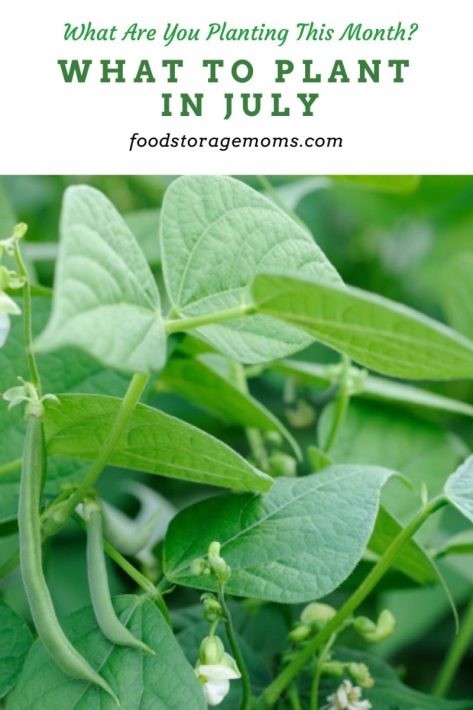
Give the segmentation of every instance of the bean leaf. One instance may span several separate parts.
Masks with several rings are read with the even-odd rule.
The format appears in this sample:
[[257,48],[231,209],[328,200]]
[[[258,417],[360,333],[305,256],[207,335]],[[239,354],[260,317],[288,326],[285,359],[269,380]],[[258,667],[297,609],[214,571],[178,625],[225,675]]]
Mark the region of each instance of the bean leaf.
[[[127,647],[115,647],[105,640],[98,628],[90,606],[71,615],[64,621],[64,629],[74,646],[109,683],[120,699],[121,707],[133,710],[149,707],[158,710],[181,710],[186,707],[198,710],[205,710],[206,705],[202,691],[192,668],[187,661],[176,640],[156,606],[151,600],[129,596],[115,598],[114,605],[121,619],[135,636],[139,638],[156,651],[156,657]],[[116,704],[105,692],[83,681],[73,679],[63,673],[51,658],[38,639],[32,648],[17,686],[9,699],[9,710],[28,710],[35,707],[62,708],[86,708],[90,710],[115,710]]]
[[[122,395],[126,389],[128,378],[110,369],[105,369],[95,360],[77,349],[69,348],[57,352],[42,354],[37,358],[45,392],[76,391]],[[19,474],[25,429],[24,417],[20,406],[8,411],[6,402],[0,402],[0,436],[2,443],[0,450],[0,523],[14,519],[17,513]],[[12,318],[12,328],[6,344],[0,351],[0,393],[17,384],[17,375],[29,380],[29,371],[24,346],[23,324],[21,318]],[[87,464],[80,464],[62,459],[51,459],[48,463],[48,472],[45,491],[46,495],[56,495],[65,481],[75,481],[83,477]],[[34,334],[43,328],[49,316],[51,303],[49,298],[33,298]]]
[[248,393],[236,386],[230,377],[225,376],[219,365],[229,361],[213,353],[205,353],[193,358],[173,357],[161,373],[157,387],[180,395],[220,418],[225,422],[245,427],[252,427],[265,431],[276,431],[282,434],[294,450],[297,456],[300,456],[300,448],[286,428],[266,407]]
[[0,600],[0,698],[4,697],[14,686],[23,666],[27,654],[33,640],[31,632],[25,622],[4,602]]
[[469,456],[466,460],[447,480],[444,491],[447,499],[467,518],[473,523],[473,456]]
[[[213,485],[241,491],[267,491],[272,483],[272,479],[259,471],[224,443],[196,427],[148,406],[139,404],[134,411],[124,432],[108,461],[114,465],[169,477]],[[60,456],[89,461],[95,460],[116,417],[121,400],[113,397],[88,395],[59,395],[59,403],[46,402],[45,430],[48,452],[51,456]]]
[[[161,215],[161,243],[163,272],[166,286],[174,311],[181,316],[199,316],[233,308],[250,300],[248,290],[256,272],[276,267],[287,268],[331,282],[340,282],[340,277],[308,233],[271,202],[254,190],[231,178],[185,176],[174,181],[166,192]],[[236,360],[249,363],[265,362],[294,352],[311,343],[311,338],[290,325],[283,325],[261,314],[199,328],[198,333],[223,353]]]
[[444,299],[445,307],[449,322],[458,330],[463,333],[469,338],[473,338],[473,253],[463,253],[454,258],[447,268],[448,279],[446,283]]
[[440,549],[435,551],[436,557],[443,557],[453,555],[473,555],[473,529],[470,528],[459,533],[451,537],[444,543]]
[[[423,484],[426,483],[430,496],[441,495],[447,477],[446,472],[453,470],[467,453],[466,447],[458,437],[433,423],[379,404],[359,401],[351,404],[330,453],[336,463],[354,463],[360,465],[383,465],[399,472],[409,480],[413,490],[409,489],[399,478],[390,481],[383,493],[383,504],[402,521],[409,519],[417,510]],[[321,440],[324,441],[330,428],[334,408],[330,405],[324,409],[319,422]],[[436,519],[432,518],[423,529],[430,528]]]
[[323,343],[348,355],[363,365],[388,375],[405,378],[428,379],[473,378],[473,342],[445,326],[405,306],[360,289],[325,283],[311,278],[270,273],[257,275],[253,283],[253,296],[259,311],[299,327]]
[[87,186],[70,187],[65,194],[61,219],[61,239],[57,264],[52,316],[46,329],[35,342],[36,351],[51,351],[69,345],[81,348],[107,366],[130,372],[147,372],[161,367],[165,358],[165,341],[158,289],[144,255],[122,217],[102,193]]
[[271,491],[263,497],[253,495],[216,497],[196,504],[178,514],[171,524],[165,541],[164,554],[165,574],[171,582],[204,589],[215,589],[214,582],[206,576],[192,576],[190,569],[192,560],[206,555],[209,544],[214,540],[220,541],[224,558],[233,570],[226,586],[230,594],[286,603],[306,602],[323,596],[334,590],[351,572],[361,558],[373,530],[378,510],[381,488],[393,472],[384,468],[346,465],[329,467],[317,474],[295,479],[280,478],[276,480]]
[[[410,408],[415,407],[425,408],[473,417],[473,406],[465,402],[442,395],[408,384],[365,373],[360,380],[360,387],[351,396],[397,403],[405,405]],[[330,368],[320,364],[295,360],[284,360],[274,364],[273,369],[284,374],[295,378],[301,382],[318,386],[325,386],[333,382],[333,378],[330,372]]]
[[[398,554],[394,562],[394,567],[421,585],[438,583],[442,587],[444,583],[433,561],[429,555],[415,539],[411,539]],[[368,544],[368,549],[380,556],[400,533],[402,529],[401,523],[384,508],[380,507],[373,534]]]

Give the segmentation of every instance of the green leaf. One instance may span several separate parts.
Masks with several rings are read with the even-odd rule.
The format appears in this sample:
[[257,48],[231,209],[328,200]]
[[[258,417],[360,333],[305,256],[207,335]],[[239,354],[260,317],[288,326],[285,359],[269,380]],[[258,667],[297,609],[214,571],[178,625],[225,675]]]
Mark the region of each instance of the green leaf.
[[[56,353],[51,353],[39,356],[38,361],[45,392],[55,392],[76,391],[122,395],[126,389],[128,378],[114,371],[105,369],[97,362],[81,351],[69,348]],[[25,429],[23,414],[20,407],[8,411],[6,402],[0,401],[0,496],[0,523],[16,518],[20,462],[22,452]],[[12,329],[6,344],[0,351],[0,393],[17,384],[17,375],[29,380],[28,364],[25,355],[22,318],[12,318]],[[56,459],[49,461],[45,492],[49,495],[56,495],[64,481],[75,481],[83,477],[87,464]],[[46,298],[34,298],[33,303],[33,328],[35,334],[44,327],[50,312],[50,300]]]
[[280,318],[284,321],[301,328],[326,345],[346,354],[363,365],[386,374],[398,377],[424,379],[439,379],[473,377],[473,343],[445,326],[405,306],[356,288],[324,283],[313,279],[277,274],[258,274],[253,283],[253,294],[256,306],[261,313]]
[[[473,417],[473,406],[467,403],[437,394],[424,389],[400,382],[390,380],[367,373],[363,379],[363,388],[354,392],[351,396],[398,403],[418,407],[448,412]],[[304,383],[325,386],[331,384],[333,380],[330,374],[330,367],[319,364],[295,360],[284,360],[275,364],[272,368],[282,373],[295,378]]]
[[[411,483],[413,490],[408,489],[398,478],[390,481],[383,494],[383,501],[391,513],[403,521],[409,519],[418,509],[423,482],[427,485],[430,496],[435,496],[442,492],[448,472],[453,470],[465,454],[466,447],[455,435],[430,422],[379,404],[364,402],[352,402],[330,452],[335,462],[386,466],[403,474]],[[319,422],[321,439],[325,440],[332,421],[332,405],[324,409]],[[432,521],[428,521],[424,528],[428,529]]]
[[129,372],[147,372],[161,367],[165,359],[165,338],[158,290],[146,260],[135,239],[120,215],[103,194],[87,186],[69,187],[65,194],[61,219],[61,239],[57,265],[52,316],[46,329],[36,341],[35,347],[38,352],[52,351],[65,346],[80,347],[107,366]]
[[160,217],[160,209],[148,209],[134,212],[129,212],[124,215],[124,219],[132,233],[135,235],[136,239],[149,263],[154,266],[158,265],[160,261],[159,227]]
[[0,601],[0,698],[3,698],[14,686],[21,671],[29,649],[33,640],[32,634],[23,619],[16,614],[5,602]]
[[165,574],[172,583],[206,589],[215,589],[215,583],[207,577],[194,577],[189,570],[192,560],[206,555],[210,541],[219,540],[222,546],[222,555],[233,571],[225,587],[230,594],[286,603],[306,602],[324,596],[335,589],[352,571],[362,556],[373,529],[378,509],[381,488],[393,472],[383,468],[354,466],[332,466],[317,474],[295,479],[279,478],[266,496],[221,496],[198,503],[178,514],[169,527],[164,548]]
[[[309,234],[266,198],[237,180],[223,177],[201,177],[187,176],[175,180],[166,192],[161,215],[161,243],[163,272],[167,290],[175,314],[186,317],[216,313],[250,302],[249,288],[255,273],[275,267],[283,267],[336,283],[341,279]],[[260,314],[198,328],[198,334],[231,358],[242,362],[257,363],[282,357],[309,344],[311,339],[296,329]]]
[[331,179],[336,180],[351,186],[376,191],[390,193],[400,193],[398,194],[410,193],[416,190],[421,180],[420,176],[410,175],[351,175],[347,176],[331,176]]
[[317,472],[333,464],[333,461],[329,455],[324,451],[320,448],[315,446],[309,446],[307,450],[307,455],[312,472]]
[[17,220],[12,207],[2,184],[0,182],[0,240],[10,237]]
[[[64,629],[74,646],[110,684],[120,699],[121,707],[130,710],[141,710],[146,707],[155,710],[181,710],[186,707],[198,710],[205,710],[206,704],[199,683],[171,631],[156,606],[150,599],[127,596],[115,598],[114,605],[121,619],[135,636],[157,651],[155,656],[124,647],[115,647],[105,640],[98,628],[90,606],[74,613],[64,621]],[[38,640],[32,647],[18,684],[9,699],[8,710],[26,710],[40,706],[55,710],[87,708],[87,710],[115,710],[116,706],[113,700],[102,691],[84,681],[72,679],[61,671]]]
[[465,334],[468,338],[473,338],[473,253],[463,253],[454,258],[447,267],[447,275],[445,288],[444,301],[445,308],[448,320],[456,329]]
[[215,415],[227,423],[245,427],[251,427],[264,431],[278,431],[285,437],[299,457],[300,453],[299,447],[284,425],[274,415],[252,396],[235,385],[230,378],[223,375],[219,364],[229,363],[219,355],[203,354],[194,358],[173,357],[161,373],[157,384],[158,392],[163,388],[188,399],[210,413]]
[[[396,556],[394,566],[404,574],[420,584],[438,584],[443,586],[443,581],[433,561],[428,554],[415,539],[411,539]],[[387,511],[384,507],[380,507],[373,534],[368,543],[368,549],[381,556],[387,548],[402,530],[402,526],[396,518]]]
[[[339,648],[334,657],[343,662],[352,662],[363,663],[367,665],[375,682],[371,689],[363,689],[362,698],[370,701],[374,710],[471,710],[471,700],[448,700],[421,693],[408,687],[400,681],[396,672],[382,660],[373,655],[356,651],[352,649],[345,649]],[[322,685],[320,698],[325,702],[327,695],[333,692],[340,684],[340,679],[324,680]]]
[[473,555],[473,529],[469,529],[461,532],[451,537],[443,544],[441,548],[435,551],[435,556],[439,558],[452,555]]
[[[272,479],[256,469],[238,454],[221,441],[189,424],[148,406],[139,404],[133,413],[125,430],[110,459],[110,464],[164,476],[242,491],[267,491],[272,483]],[[121,400],[113,397],[88,395],[59,395],[59,403],[46,402],[45,431],[49,456],[60,456],[89,461],[95,460],[115,419]]]
[[469,456],[464,462],[447,480],[444,491],[447,498],[467,519],[473,522],[473,456]]

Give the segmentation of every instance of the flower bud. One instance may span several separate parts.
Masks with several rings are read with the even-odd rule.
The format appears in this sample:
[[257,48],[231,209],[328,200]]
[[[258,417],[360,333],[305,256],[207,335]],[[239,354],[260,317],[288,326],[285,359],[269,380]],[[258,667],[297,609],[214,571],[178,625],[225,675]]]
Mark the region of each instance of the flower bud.
[[269,431],[264,433],[264,438],[267,443],[272,446],[277,447],[282,446],[283,442],[283,438],[281,434],[277,431]]
[[27,231],[28,227],[26,223],[19,223],[14,227],[13,234],[13,238],[16,239],[20,239],[24,237]]
[[295,428],[305,428],[310,426],[316,421],[316,410],[305,400],[301,399],[296,402],[296,407],[287,409],[285,413],[288,421],[291,426]]
[[219,602],[213,595],[209,594],[204,594],[201,598],[203,605],[203,614],[205,619],[210,623],[212,623],[222,617],[222,608]]
[[290,640],[297,643],[302,641],[306,639],[310,635],[311,631],[310,626],[304,624],[300,624],[295,627],[289,632],[288,636]]
[[336,677],[340,677],[343,675],[345,668],[345,664],[341,662],[337,661],[328,661],[322,665],[322,673],[329,676]]
[[8,269],[3,266],[0,266],[0,292],[1,292],[7,289],[17,290],[23,287],[26,281],[25,277],[21,276],[14,271]]
[[394,631],[396,624],[395,617],[388,609],[384,609],[380,614],[378,618],[376,634],[376,638],[373,640],[381,641],[389,637]]
[[361,616],[355,618],[353,624],[354,629],[364,638],[366,638],[366,634],[373,634],[376,630],[376,624],[370,619],[367,617]]
[[208,552],[209,562],[212,558],[216,558],[220,556],[221,546],[220,542],[216,541],[214,541],[209,545]]
[[393,615],[388,609],[384,609],[379,615],[377,623],[375,624],[365,617],[360,617],[355,620],[354,627],[363,638],[370,642],[379,642],[389,637],[394,631],[396,623]]
[[336,609],[325,603],[314,602],[307,605],[303,610],[300,618],[303,624],[311,625],[313,624],[324,625],[334,617],[336,613]]
[[215,665],[221,663],[224,657],[225,653],[224,645],[218,636],[206,636],[201,643],[199,651],[199,659],[201,664],[206,665]]
[[368,688],[373,687],[374,684],[374,680],[371,675],[369,669],[367,665],[363,663],[357,663],[353,662],[348,664],[348,671],[352,677],[354,681],[363,687]]
[[229,578],[231,573],[231,569],[220,555],[221,546],[219,542],[215,541],[209,545],[208,552],[208,565],[220,584],[224,584]]
[[207,562],[204,558],[197,558],[192,561],[190,567],[190,571],[193,576],[197,576],[208,575],[210,572]]
[[271,474],[275,477],[285,476],[286,477],[295,477],[297,470],[297,461],[291,456],[282,452],[277,452],[272,454],[269,458],[270,470]]

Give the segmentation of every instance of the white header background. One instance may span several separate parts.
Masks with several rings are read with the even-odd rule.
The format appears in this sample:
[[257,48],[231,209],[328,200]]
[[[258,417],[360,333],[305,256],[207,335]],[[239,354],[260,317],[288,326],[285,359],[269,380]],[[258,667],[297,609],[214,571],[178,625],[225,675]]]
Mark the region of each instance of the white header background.
[[[110,0],[69,2],[27,0],[0,4],[0,77],[2,98],[0,116],[0,174],[121,174],[234,173],[356,174],[469,173],[473,170],[471,78],[473,4],[465,0],[429,3],[424,0],[311,2],[269,3],[241,0],[235,2],[179,0],[165,4],[150,0],[119,3]],[[248,149],[145,149],[129,152],[130,136],[136,132],[147,137],[167,134],[194,136],[342,136],[344,148]],[[164,49],[162,34],[167,22],[200,29],[204,38],[208,24],[226,20],[229,27],[288,27],[291,35],[281,48],[274,42],[178,42]],[[401,21],[406,28],[415,22],[420,26],[410,42],[295,41],[297,22],[311,22],[336,28],[338,34],[351,21],[369,27],[388,27]],[[65,23],[80,24],[90,21],[96,28],[118,26],[119,34],[135,21],[142,27],[158,29],[156,41],[120,42],[63,41]],[[86,84],[65,84],[57,59],[127,59],[125,73],[129,81],[124,84],[100,84],[98,67],[92,66]],[[161,92],[204,92],[204,117],[162,117]],[[239,115],[225,122],[223,93],[264,92],[264,111],[256,118]],[[352,80],[349,84],[302,84],[302,59],[314,59],[314,68],[327,78],[335,59],[342,59]],[[380,84],[357,84],[357,59],[382,59]],[[243,58],[252,62],[256,71],[251,82],[239,85],[230,78],[230,63]],[[185,60],[178,84],[167,84],[160,66],[162,58]],[[219,84],[209,84],[201,63],[204,58],[221,58],[226,61]],[[294,110],[290,117],[270,117],[270,93],[279,91]],[[274,59],[291,59],[297,67],[286,84],[274,84]],[[142,58],[149,59],[157,80],[155,84],[131,82]],[[298,92],[319,92],[312,118],[301,116],[301,105],[295,97]],[[384,66],[388,59],[410,59],[403,83],[392,83],[393,70]]]

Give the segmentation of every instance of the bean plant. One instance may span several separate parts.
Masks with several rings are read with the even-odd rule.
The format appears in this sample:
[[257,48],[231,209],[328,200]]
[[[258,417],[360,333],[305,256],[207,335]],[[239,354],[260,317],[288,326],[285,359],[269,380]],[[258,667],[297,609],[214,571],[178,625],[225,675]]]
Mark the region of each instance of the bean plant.
[[[208,706],[246,710],[277,708],[320,710],[465,710],[473,708],[473,689],[455,688],[455,679],[473,639],[473,608],[467,570],[473,548],[473,462],[466,441],[442,426],[452,420],[468,428],[473,408],[454,383],[447,391],[443,382],[473,379],[473,256],[459,254],[445,309],[455,329],[408,306],[346,283],[283,192],[265,178],[253,186],[229,177],[186,177],[169,181],[159,213],[151,213],[156,232],[152,239],[137,238],[138,221],[124,219],[104,191],[77,183],[63,192],[53,291],[37,277],[31,250],[36,235],[22,222],[0,240],[0,492],[0,574],[4,599],[0,604],[0,694],[7,710],[97,708],[200,710]],[[429,630],[416,627],[415,598],[432,605],[438,623],[445,617],[440,658],[416,689],[407,685],[402,636],[420,637]],[[89,598],[67,615],[54,583],[73,573],[66,560],[77,542],[85,553],[74,561],[74,578]],[[206,411],[202,427],[192,423],[192,411]],[[412,612],[399,602],[401,594],[412,596]],[[171,414],[166,402],[182,402]]]

